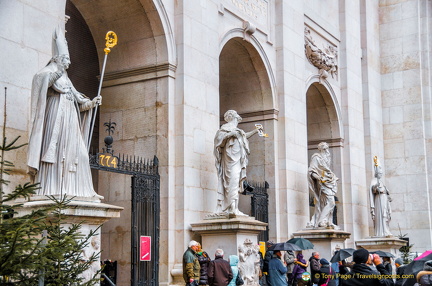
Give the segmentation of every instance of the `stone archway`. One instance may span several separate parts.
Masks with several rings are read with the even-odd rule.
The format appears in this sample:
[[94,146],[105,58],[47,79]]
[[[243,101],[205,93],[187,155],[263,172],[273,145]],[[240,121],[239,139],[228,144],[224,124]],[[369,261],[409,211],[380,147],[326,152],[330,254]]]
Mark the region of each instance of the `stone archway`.
[[[270,188],[274,188],[274,172],[268,171],[274,167],[274,140],[272,140],[275,129],[275,120],[277,117],[277,111],[274,106],[271,79],[266,66],[261,56],[255,47],[251,43],[246,41],[239,37],[234,37],[226,42],[221,51],[219,61],[220,64],[219,69],[220,119],[222,124],[224,123],[223,118],[224,113],[230,109],[236,110],[243,120],[238,126],[247,132],[255,129],[255,124],[259,123],[264,126],[264,131],[270,135],[270,139],[265,139],[256,135],[249,139],[251,152],[247,172],[247,181],[260,182],[268,181],[270,184]],[[249,198],[245,199],[240,198],[240,210],[246,213],[250,213],[250,203]]]
[[[331,168],[333,171],[339,178],[337,199],[337,218],[334,218],[339,225],[341,221],[342,204],[338,204],[342,199],[341,197],[342,175],[342,157],[341,159],[343,145],[342,130],[342,124],[340,118],[340,114],[338,105],[332,90],[325,85],[321,84],[316,81],[310,84],[306,92],[307,112],[308,155],[309,161],[312,154],[317,152],[317,145],[321,142],[326,142],[329,144],[331,156]],[[310,208],[310,215],[312,215],[314,211],[312,205]],[[310,193],[310,200],[313,200]]]
[[[67,0],[73,4],[82,16],[91,33],[96,47],[99,66],[102,67],[104,58],[105,36],[108,31],[114,31],[118,36],[118,44],[112,50],[108,57],[102,89],[103,102],[100,108],[100,145],[103,145],[103,138],[107,135],[103,123],[109,121],[116,122],[116,129],[112,135],[115,141],[113,148],[117,154],[123,153],[150,159],[155,155],[160,159],[160,172],[163,176],[168,158],[165,154],[168,142],[163,138],[168,137],[168,122],[164,119],[167,113],[169,88],[175,71],[175,65],[170,62],[175,47],[169,46],[172,42],[165,31],[167,24],[162,15],[159,0],[135,0],[113,1],[96,0],[92,1],[82,0]],[[98,176],[99,193],[105,197],[105,202],[125,208],[120,219],[107,222],[102,229],[102,260],[109,259],[118,261],[118,285],[130,284],[131,276],[131,205],[130,179],[120,174],[100,172]],[[165,249],[160,249],[158,260],[160,267],[166,267],[169,255]],[[167,182],[161,179],[161,197],[168,196]],[[169,280],[169,273],[153,273],[162,282]],[[161,207],[160,219],[168,221],[167,207]],[[161,221],[161,225],[167,227],[169,223]],[[134,283],[143,283],[143,281],[134,281]],[[159,232],[164,233],[163,226]],[[167,239],[161,236],[162,240]]]

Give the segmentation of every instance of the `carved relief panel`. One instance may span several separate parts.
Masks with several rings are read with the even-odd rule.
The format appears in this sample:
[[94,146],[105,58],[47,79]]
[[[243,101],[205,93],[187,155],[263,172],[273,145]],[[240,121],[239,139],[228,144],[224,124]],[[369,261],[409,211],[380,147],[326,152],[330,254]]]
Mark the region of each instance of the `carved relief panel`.
[[330,75],[334,79],[338,80],[338,47],[334,44],[327,40],[315,31],[309,26],[305,25],[304,32],[304,39],[305,53],[306,57],[311,64],[317,68],[319,73],[320,83]]

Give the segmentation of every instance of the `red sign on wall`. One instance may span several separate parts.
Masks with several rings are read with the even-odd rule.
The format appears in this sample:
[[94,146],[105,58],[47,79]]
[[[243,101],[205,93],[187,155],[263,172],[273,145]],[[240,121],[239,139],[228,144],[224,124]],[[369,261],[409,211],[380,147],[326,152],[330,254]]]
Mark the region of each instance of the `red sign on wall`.
[[151,261],[151,237],[149,236],[140,236],[140,261]]

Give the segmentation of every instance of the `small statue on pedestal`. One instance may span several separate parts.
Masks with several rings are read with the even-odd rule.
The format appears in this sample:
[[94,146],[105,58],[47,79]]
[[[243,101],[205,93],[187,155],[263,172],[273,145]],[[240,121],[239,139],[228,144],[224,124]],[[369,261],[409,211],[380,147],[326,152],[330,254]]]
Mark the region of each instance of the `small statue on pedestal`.
[[371,215],[374,222],[374,236],[379,237],[388,237],[392,236],[389,227],[389,223],[391,219],[391,207],[390,203],[392,200],[389,191],[382,181],[381,179],[383,174],[382,168],[379,164],[377,156],[374,156],[374,177],[372,180],[370,188],[370,193]]

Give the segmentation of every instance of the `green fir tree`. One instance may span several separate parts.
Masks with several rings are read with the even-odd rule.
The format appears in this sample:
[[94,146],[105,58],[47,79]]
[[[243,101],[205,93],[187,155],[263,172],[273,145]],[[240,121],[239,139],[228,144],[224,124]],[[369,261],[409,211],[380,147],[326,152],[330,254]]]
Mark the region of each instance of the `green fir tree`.
[[20,148],[27,144],[15,145],[19,138],[15,138],[12,142],[7,143],[7,138],[4,137],[0,150],[1,154],[0,163],[0,247],[0,285],[8,285],[19,284],[24,273],[33,273],[38,261],[38,252],[40,248],[42,240],[40,235],[45,225],[45,220],[48,210],[47,208],[41,208],[23,216],[18,216],[13,209],[23,204],[14,204],[15,200],[20,198],[27,199],[39,188],[38,184],[25,183],[24,185],[19,185],[11,192],[6,194],[4,189],[10,182],[3,177],[10,174],[14,165],[12,162],[5,160],[5,153]]
[[409,244],[407,237],[408,234],[402,234],[401,230],[399,225],[398,224],[400,234],[398,236],[399,239],[408,241],[407,242],[407,245],[401,247],[399,250],[401,254],[401,257],[404,263],[404,264],[408,264],[414,260],[411,257],[411,248],[415,245],[413,244]]
[[81,234],[81,223],[66,225],[63,211],[67,208],[70,201],[66,196],[59,200],[50,196],[51,203],[28,214],[19,216],[15,210],[23,206],[22,202],[17,205],[16,201],[28,200],[39,188],[39,184],[28,183],[16,186],[12,192],[5,192],[5,188],[10,182],[3,177],[9,175],[14,166],[12,162],[5,160],[5,153],[22,147],[27,144],[16,145],[18,137],[8,144],[5,136],[0,149],[0,237],[0,285],[44,285],[48,286],[69,285],[80,285],[88,286],[97,284],[99,280],[100,270],[88,281],[84,283],[82,274],[88,270],[93,263],[99,263],[99,253],[94,253],[88,257],[83,257],[83,250],[89,245],[92,238],[96,235],[99,228],[86,235]]
[[[91,231],[86,236],[80,232],[82,226],[81,223],[73,224],[68,226],[64,225],[65,218],[63,213],[71,199],[66,199],[66,196],[60,200],[50,196],[50,198],[55,204],[56,208],[52,213],[45,227],[46,233],[46,241],[40,256],[41,259],[37,267],[39,273],[43,274],[44,285],[48,286],[71,285],[90,286],[100,282],[100,270],[91,277],[90,281],[85,282],[82,274],[88,270],[94,263],[99,263],[99,253],[94,252],[87,258],[82,251],[90,244],[92,238],[96,235],[100,228]],[[31,283],[27,283],[24,285],[36,285]]]

